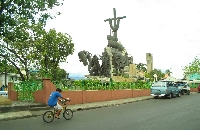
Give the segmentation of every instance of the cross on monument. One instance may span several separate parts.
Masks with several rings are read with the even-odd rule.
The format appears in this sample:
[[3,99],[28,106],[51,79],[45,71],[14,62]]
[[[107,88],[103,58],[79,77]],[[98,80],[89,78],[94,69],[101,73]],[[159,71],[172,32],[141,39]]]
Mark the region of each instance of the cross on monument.
[[[119,28],[120,19],[126,18],[126,16],[120,17],[116,17],[116,12],[115,8],[113,8],[114,18],[111,18],[104,20],[104,22],[109,21],[110,27],[114,33],[114,37],[118,38],[117,37],[117,31]],[[114,25],[112,25],[112,20],[114,20]]]

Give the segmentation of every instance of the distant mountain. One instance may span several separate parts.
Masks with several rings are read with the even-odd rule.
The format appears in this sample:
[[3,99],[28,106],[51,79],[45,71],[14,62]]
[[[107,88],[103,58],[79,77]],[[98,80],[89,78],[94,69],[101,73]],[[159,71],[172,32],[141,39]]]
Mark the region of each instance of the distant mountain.
[[83,74],[71,73],[69,74],[69,78],[77,80],[84,79],[85,79],[84,75]]
[[77,80],[84,79],[85,79],[85,77],[73,76],[69,76],[69,78]]
[[69,77],[69,78],[77,80],[84,79],[86,78],[84,77]]

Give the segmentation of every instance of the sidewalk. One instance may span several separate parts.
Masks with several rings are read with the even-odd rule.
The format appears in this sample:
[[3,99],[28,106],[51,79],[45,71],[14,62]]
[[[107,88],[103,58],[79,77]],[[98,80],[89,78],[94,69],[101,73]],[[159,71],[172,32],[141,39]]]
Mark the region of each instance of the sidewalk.
[[[112,106],[117,105],[130,103],[144,100],[148,100],[154,98],[151,96],[142,96],[144,97],[140,97],[124,99],[109,101],[99,102],[89,103],[81,104],[69,105],[68,108],[73,110],[74,112],[84,110],[86,110],[98,108]],[[28,110],[26,105],[22,107],[26,107],[26,108],[22,110],[24,111],[12,112],[0,113],[0,121],[10,120],[15,119],[19,119],[29,117],[40,116],[46,111],[53,108],[47,107],[40,109],[42,107],[38,107],[38,109]],[[4,108],[6,108],[5,106]]]

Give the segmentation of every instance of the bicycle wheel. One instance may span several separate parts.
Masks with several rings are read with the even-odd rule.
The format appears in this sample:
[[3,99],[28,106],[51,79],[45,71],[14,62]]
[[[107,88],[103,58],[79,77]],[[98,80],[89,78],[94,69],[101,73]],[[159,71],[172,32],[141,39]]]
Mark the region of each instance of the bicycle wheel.
[[43,115],[43,121],[47,123],[49,123],[53,121],[54,119],[54,113],[51,111],[46,111]]
[[70,109],[65,109],[63,113],[63,116],[66,120],[70,120],[73,116],[73,111]]

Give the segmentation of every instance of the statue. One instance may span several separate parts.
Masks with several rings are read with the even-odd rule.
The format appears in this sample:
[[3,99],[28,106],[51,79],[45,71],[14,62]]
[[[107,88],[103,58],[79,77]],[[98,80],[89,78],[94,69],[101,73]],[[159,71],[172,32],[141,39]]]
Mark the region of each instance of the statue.
[[90,65],[89,72],[91,76],[100,76],[101,68],[99,62],[99,58],[95,55],[94,55],[90,63]]
[[84,66],[88,65],[88,70],[91,76],[96,76],[98,75],[99,77],[101,69],[99,62],[99,59],[95,54],[92,58],[92,54],[87,51],[83,50],[84,51],[80,51],[78,54],[79,58],[79,60],[81,63],[82,61]]
[[[126,51],[126,50],[120,42],[118,42],[117,34],[117,30],[119,29],[120,20],[124,18],[126,18],[126,16],[120,17],[116,17],[116,12],[115,8],[113,9],[114,13],[114,18],[110,18],[103,21],[109,21],[110,27],[113,32],[114,32],[114,36],[108,35],[107,36],[108,43],[106,47],[105,46],[104,51],[100,57],[99,57],[96,55],[93,56],[88,52],[84,50],[85,51],[80,51],[78,54],[81,63],[82,61],[84,66],[88,65],[88,70],[90,74],[90,76],[101,76],[110,77],[114,75],[119,76],[117,75],[122,75],[123,73],[127,73],[127,72],[129,69],[129,64],[133,64],[133,61],[132,56],[128,56],[128,54]],[[99,64],[99,60],[103,61],[102,62],[101,65]],[[112,21],[114,21],[114,25],[112,25]],[[114,71],[115,69],[115,73]]]
[[157,74],[155,74],[153,75],[154,79],[154,82],[157,82]]

